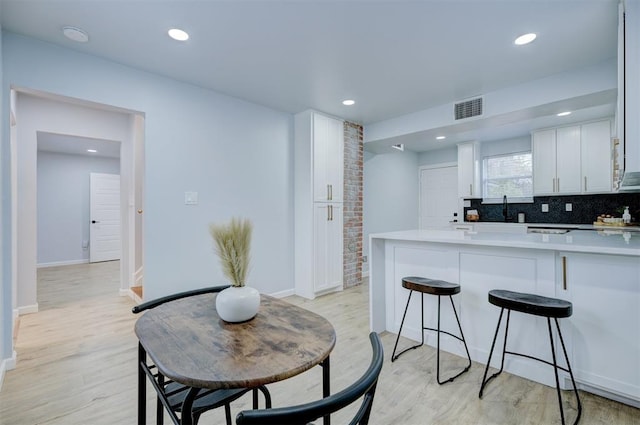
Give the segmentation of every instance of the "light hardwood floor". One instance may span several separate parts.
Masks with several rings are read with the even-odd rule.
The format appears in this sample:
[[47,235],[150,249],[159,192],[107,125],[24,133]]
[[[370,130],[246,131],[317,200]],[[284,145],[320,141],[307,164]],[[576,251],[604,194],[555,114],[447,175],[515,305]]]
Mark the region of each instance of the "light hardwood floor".
[[[41,269],[38,274],[39,313],[21,317],[17,343],[18,360],[16,369],[8,372],[0,396],[0,425],[79,425],[136,424],[136,354],[137,340],[133,332],[136,316],[130,313],[134,301],[118,295],[118,262],[95,264]],[[435,382],[435,350],[426,346],[405,355],[393,363],[388,361],[396,335],[384,333],[385,361],[375,399],[371,423],[378,425],[402,424],[407,425],[438,424],[480,425],[515,424],[555,424],[560,422],[555,390],[508,374],[503,374],[488,387],[483,400],[478,399],[479,384],[483,371],[483,367],[475,362],[470,371],[451,383],[441,386]],[[370,357],[368,338],[368,304],[367,285],[358,287],[310,301],[294,296],[287,300],[327,317],[335,325],[338,341],[331,358],[332,391],[338,391],[356,379],[367,368]],[[640,410],[582,392],[584,406],[582,424],[640,425]],[[294,378],[270,386],[275,406],[294,404],[315,399],[321,395],[321,371],[316,368]],[[201,416],[201,425],[224,423],[223,411],[214,411]],[[444,354],[443,372],[463,364],[462,359]],[[149,386],[148,423],[155,423],[155,400]],[[566,415],[571,422],[575,414],[575,403],[571,393],[567,393]],[[232,406],[234,414],[249,406],[250,399],[242,399]],[[332,419],[335,425],[346,423],[346,411]]]

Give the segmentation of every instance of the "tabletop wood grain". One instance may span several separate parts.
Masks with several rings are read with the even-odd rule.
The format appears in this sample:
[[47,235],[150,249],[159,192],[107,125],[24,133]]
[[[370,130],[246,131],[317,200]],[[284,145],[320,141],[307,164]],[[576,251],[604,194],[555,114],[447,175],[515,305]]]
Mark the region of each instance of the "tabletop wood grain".
[[215,308],[215,294],[204,294],[167,303],[148,311],[136,321],[135,332],[148,355],[165,376],[188,386],[213,389],[226,388],[254,387],[286,379],[309,369],[318,364],[328,357],[336,342],[335,330],[329,321],[319,315],[284,301],[262,294],[260,309],[255,319],[237,324],[228,323],[219,318]]

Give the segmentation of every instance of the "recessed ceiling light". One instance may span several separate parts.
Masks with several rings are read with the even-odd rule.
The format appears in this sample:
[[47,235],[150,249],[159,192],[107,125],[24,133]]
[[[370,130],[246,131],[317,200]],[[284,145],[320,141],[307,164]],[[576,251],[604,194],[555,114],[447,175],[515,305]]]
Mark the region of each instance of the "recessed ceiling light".
[[438,136],[437,135],[436,140],[442,140],[446,139],[446,136]]
[[185,41],[189,39],[189,34],[183,30],[175,28],[171,28],[173,29],[168,30],[168,35],[175,40],[180,41]]
[[64,35],[69,39],[77,42],[84,43],[88,42],[89,38],[88,34],[83,30],[79,28],[71,26],[64,26],[62,29]]
[[391,147],[400,151],[404,151],[404,144],[395,144],[391,146]]
[[353,100],[345,100],[341,103],[346,106],[351,106],[355,104],[355,101]]
[[524,45],[530,43],[536,39],[537,35],[534,33],[527,33],[516,38],[514,42],[517,45]]
[[92,153],[97,153],[98,151],[94,149],[87,149],[87,152]]
[[562,117],[562,116],[566,116],[571,114],[571,111],[567,111],[559,113],[558,112],[557,116]]

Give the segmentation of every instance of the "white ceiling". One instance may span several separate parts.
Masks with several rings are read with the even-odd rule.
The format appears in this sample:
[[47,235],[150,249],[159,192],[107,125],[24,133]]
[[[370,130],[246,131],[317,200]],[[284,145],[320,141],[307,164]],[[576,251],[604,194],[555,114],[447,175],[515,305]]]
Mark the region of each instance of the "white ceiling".
[[[376,122],[612,59],[617,55],[617,0],[504,0],[336,1],[291,0],[287,1],[145,0],[0,0],[0,23],[4,30],[33,37],[127,65],[191,83],[293,114],[311,108],[365,124]],[[83,45],[66,39],[60,30],[65,25],[77,26],[89,32],[90,41]],[[188,30],[192,37],[185,44],[172,41],[165,32],[172,26]],[[513,44],[514,37],[526,32],[536,32],[539,38],[530,45],[518,47]],[[356,104],[348,108],[340,103],[347,98],[356,99]]]

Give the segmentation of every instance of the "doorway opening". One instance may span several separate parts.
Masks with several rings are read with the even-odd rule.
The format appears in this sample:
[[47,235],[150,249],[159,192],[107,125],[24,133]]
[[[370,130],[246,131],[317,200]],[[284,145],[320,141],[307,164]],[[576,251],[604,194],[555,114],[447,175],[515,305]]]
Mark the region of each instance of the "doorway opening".
[[118,293],[134,297],[130,287],[142,284],[143,268],[143,237],[142,230],[144,154],[144,113],[32,90],[13,88],[11,92],[11,152],[12,176],[11,180],[12,206],[11,216],[12,238],[11,263],[14,321],[18,315],[38,311],[37,288],[37,266],[48,263],[80,263],[89,261],[89,175],[81,182],[86,185],[85,200],[87,227],[78,219],[68,229],[75,228],[76,234],[68,230],[51,242],[69,243],[70,250],[66,258],[47,257],[51,260],[41,259],[42,250],[49,249],[38,236],[47,216],[57,214],[70,222],[73,214],[78,215],[80,207],[60,212],[64,190],[78,184],[80,179],[68,175],[50,183],[58,188],[47,202],[41,199],[40,166],[48,161],[42,161],[42,155],[46,155],[50,166],[53,159],[66,164],[67,171],[71,170],[73,161],[80,163],[71,153],[39,151],[41,141],[49,138],[58,140],[65,139],[67,144],[84,151],[86,155],[95,153],[86,150],[96,150],[89,143],[99,144],[101,149],[116,151],[117,169],[109,168],[105,159],[98,161],[94,156],[93,163],[102,162],[97,172],[119,175],[118,209],[109,213],[119,215],[119,263],[120,267]]

